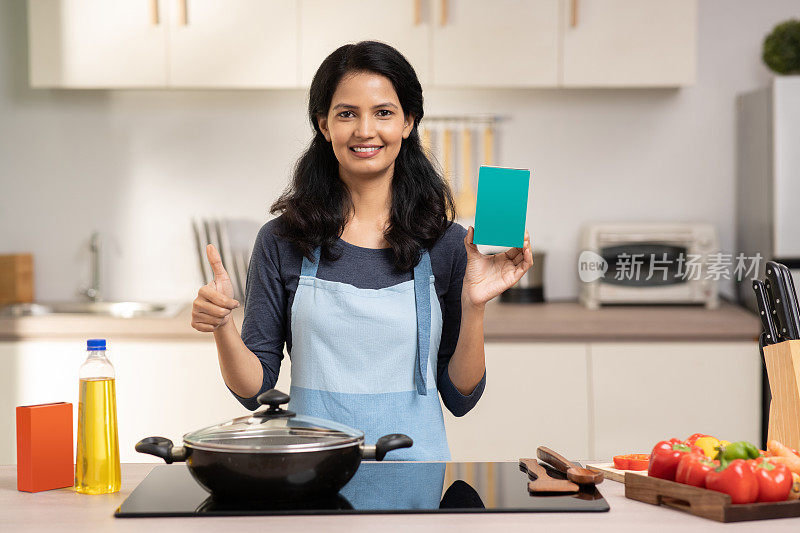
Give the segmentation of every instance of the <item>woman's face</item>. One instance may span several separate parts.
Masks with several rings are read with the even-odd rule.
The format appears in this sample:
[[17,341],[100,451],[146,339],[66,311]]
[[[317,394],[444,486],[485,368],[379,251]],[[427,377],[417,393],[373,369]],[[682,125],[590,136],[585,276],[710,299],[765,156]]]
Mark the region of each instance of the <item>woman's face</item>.
[[327,141],[331,142],[334,153],[339,163],[340,173],[344,178],[351,177],[369,178],[384,176],[386,172],[391,173],[403,139],[407,139],[413,127],[413,116],[405,117],[392,83],[385,77],[374,73],[360,72],[343,77],[334,93],[327,116],[318,118],[320,128]]

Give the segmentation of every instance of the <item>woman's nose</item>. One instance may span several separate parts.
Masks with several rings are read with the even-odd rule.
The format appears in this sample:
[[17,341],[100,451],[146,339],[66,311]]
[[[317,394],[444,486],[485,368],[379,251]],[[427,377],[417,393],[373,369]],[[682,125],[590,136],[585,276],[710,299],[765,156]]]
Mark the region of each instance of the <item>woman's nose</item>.
[[358,122],[355,133],[356,136],[362,138],[370,138],[374,136],[376,132],[375,124],[372,117],[366,116],[362,116]]

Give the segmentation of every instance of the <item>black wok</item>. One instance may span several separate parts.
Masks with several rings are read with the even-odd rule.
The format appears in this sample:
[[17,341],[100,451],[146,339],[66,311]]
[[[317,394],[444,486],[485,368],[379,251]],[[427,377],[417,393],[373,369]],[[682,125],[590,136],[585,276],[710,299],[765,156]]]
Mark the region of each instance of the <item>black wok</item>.
[[364,445],[364,432],[330,421],[296,414],[278,407],[289,401],[289,396],[274,389],[259,395],[258,402],[270,408],[214,426],[184,435],[182,446],[175,446],[171,440],[163,437],[148,437],[136,444],[135,450],[162,458],[168,464],[185,461],[193,478],[217,500],[292,501],[328,498],[336,494],[354,475],[362,459],[382,460],[388,451],[412,446],[411,437],[400,434],[382,436],[375,445]]

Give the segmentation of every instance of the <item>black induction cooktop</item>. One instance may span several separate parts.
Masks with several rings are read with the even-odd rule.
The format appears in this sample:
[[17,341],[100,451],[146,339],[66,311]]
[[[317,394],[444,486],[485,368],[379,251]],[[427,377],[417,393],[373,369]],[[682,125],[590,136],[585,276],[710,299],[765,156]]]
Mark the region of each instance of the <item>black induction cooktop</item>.
[[[363,462],[352,479],[335,497],[325,500],[292,504],[264,502],[233,503],[216,501],[192,478],[185,464],[156,466],[114,513],[116,517],[143,517],[253,515],[333,514],[360,513],[454,513],[491,512],[601,512],[609,510],[609,505],[596,488],[582,488],[578,494],[530,495],[527,489],[527,474],[521,471],[517,462]],[[565,478],[557,472],[548,470],[553,477]]]

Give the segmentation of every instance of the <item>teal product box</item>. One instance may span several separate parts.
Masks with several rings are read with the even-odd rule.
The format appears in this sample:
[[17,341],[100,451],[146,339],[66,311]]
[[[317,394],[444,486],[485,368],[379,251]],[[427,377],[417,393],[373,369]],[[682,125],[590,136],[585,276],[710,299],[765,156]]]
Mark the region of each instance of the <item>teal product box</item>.
[[480,166],[478,180],[477,200],[473,240],[473,244],[523,248],[526,220],[528,193],[530,177],[530,170],[488,166]]

